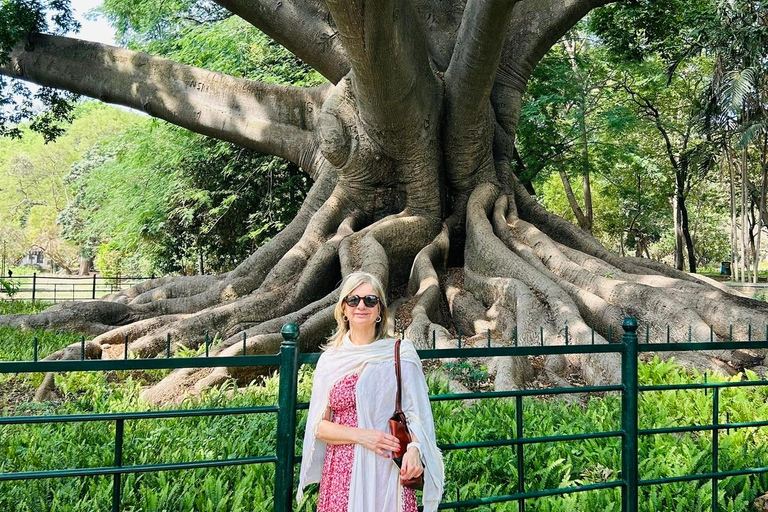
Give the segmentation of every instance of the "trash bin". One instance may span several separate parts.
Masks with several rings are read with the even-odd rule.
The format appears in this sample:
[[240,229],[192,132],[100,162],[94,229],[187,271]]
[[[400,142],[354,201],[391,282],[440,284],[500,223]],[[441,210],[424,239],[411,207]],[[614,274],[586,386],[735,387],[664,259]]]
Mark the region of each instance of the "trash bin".
[[724,261],[722,262],[721,263],[721,272],[720,270],[721,275],[724,275],[731,276],[731,262],[729,261]]

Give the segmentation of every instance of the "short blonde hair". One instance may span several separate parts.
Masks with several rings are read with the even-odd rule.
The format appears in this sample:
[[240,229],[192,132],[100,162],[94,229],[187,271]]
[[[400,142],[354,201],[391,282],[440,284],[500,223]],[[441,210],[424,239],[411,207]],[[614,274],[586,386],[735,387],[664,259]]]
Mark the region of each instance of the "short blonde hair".
[[345,298],[354,290],[361,285],[366,283],[371,285],[375,293],[379,298],[379,315],[382,319],[376,323],[375,332],[375,340],[381,339],[387,336],[388,311],[385,290],[380,280],[372,274],[364,272],[355,272],[348,275],[343,281],[340,290],[339,298],[334,310],[334,317],[337,323],[337,327],[333,334],[329,337],[328,342],[325,348],[329,348],[338,347],[341,343],[343,338],[349,331],[349,323],[344,314],[343,307]]

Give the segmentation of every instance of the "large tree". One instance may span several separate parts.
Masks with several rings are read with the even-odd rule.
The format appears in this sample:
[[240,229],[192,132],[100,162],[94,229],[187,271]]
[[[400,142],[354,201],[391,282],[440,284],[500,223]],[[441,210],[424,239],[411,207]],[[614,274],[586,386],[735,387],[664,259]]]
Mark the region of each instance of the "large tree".
[[[675,337],[709,338],[711,324],[717,336],[727,336],[729,323],[738,326],[733,334],[746,336],[747,325],[765,325],[768,305],[728,293],[719,285],[646,259],[616,257],[581,229],[542,209],[512,172],[514,142],[523,95],[534,67],[553,44],[586,14],[611,0],[217,0],[218,4],[253,24],[321,73],[329,83],[311,88],[270,85],[193,67],[130,50],[55,35],[25,33],[0,71],[6,75],[129,106],[197,132],[290,160],[306,171],[315,183],[293,223],[234,270],[221,275],[154,279],[99,302],[60,306],[40,315],[3,317],[4,324],[78,329],[97,335],[95,342],[119,345],[128,334],[132,353],[148,358],[164,351],[167,332],[175,344],[200,344],[204,330],[222,336],[216,354],[240,353],[243,334],[250,352],[275,352],[281,339],[278,331],[284,322],[298,322],[304,349],[316,348],[335,325],[332,314],[341,277],[356,269],[372,272],[388,284],[397,317],[418,346],[455,339],[454,327],[469,335],[491,327],[502,342],[512,339],[514,327],[521,344],[564,342],[564,333],[575,343],[595,341],[604,344],[611,327],[615,333],[625,314],[663,330],[668,322]],[[228,369],[175,372],[158,385],[150,397],[169,396],[189,386],[213,385],[232,376]],[[586,356],[579,361],[589,382],[607,382],[617,375],[616,359]]]

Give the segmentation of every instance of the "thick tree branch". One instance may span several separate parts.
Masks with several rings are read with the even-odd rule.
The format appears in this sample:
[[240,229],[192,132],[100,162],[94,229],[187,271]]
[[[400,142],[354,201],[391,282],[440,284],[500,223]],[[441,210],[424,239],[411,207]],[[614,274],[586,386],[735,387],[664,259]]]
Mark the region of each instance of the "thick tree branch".
[[255,26],[315,69],[332,82],[336,83],[348,73],[350,66],[344,49],[338,37],[338,32],[332,24],[327,6],[322,1],[282,0],[214,0],[219,4]]
[[[611,3],[616,0],[528,0],[517,3],[514,9],[492,93],[492,100],[495,108],[497,120],[507,134],[514,134],[518,123],[523,93],[534,68],[550,48],[591,10]],[[511,161],[512,147],[506,159]]]
[[451,187],[460,194],[472,188],[478,180],[487,181],[494,178],[495,170],[491,149],[496,122],[490,112],[488,100],[501,55],[507,29],[516,0],[492,0],[488,1],[470,0],[466,6],[451,60],[445,75],[446,91],[446,148],[449,153],[445,160]]
[[375,139],[384,132],[401,135],[413,139],[414,132],[419,125],[436,126],[437,119],[424,118],[424,112],[435,112],[434,104],[440,96],[437,92],[437,81],[430,67],[426,42],[420,25],[410,3],[403,0],[328,0],[327,2],[339,31],[341,39],[350,61],[353,74],[352,82],[362,121]]
[[411,0],[427,40],[430,56],[436,68],[441,71],[445,71],[448,67],[453,53],[458,31],[462,21],[467,0]]
[[229,141],[265,153],[279,156],[303,166],[309,165],[315,158],[317,144],[313,129],[328,87],[302,89],[255,82],[184,65],[165,59],[112,46],[70,38],[46,35],[33,35],[27,41],[16,46],[10,56],[10,63],[0,67],[0,73],[47,86],[67,90],[102,100],[131,107],[202,134]]
[[497,81],[519,89],[523,89],[535,66],[552,46],[591,10],[616,0],[529,0],[518,3],[514,10],[508,35],[502,55],[501,65],[497,77]]
[[507,29],[517,0],[491,0],[487,1],[471,0],[467,4],[450,64],[445,74],[447,98],[451,115],[458,119],[476,119],[480,113],[484,113],[501,55]]

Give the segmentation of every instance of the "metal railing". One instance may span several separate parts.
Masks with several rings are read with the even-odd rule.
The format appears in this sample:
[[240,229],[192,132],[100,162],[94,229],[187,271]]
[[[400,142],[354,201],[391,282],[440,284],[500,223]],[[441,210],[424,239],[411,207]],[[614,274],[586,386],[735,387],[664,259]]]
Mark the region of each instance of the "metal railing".
[[0,276],[13,287],[13,292],[10,296],[4,288],[0,286],[0,300],[26,300],[52,302],[82,301],[95,300],[105,295],[114,293],[155,277],[122,276],[106,277],[95,274],[88,276],[74,276],[40,275],[33,273],[34,275],[6,277]]
[[[291,481],[287,474],[293,474],[283,461],[292,460],[293,445],[288,446],[286,436],[279,433],[295,432],[295,409],[288,409],[284,406],[269,406],[205,409],[65,415],[0,416],[0,427],[7,425],[26,425],[46,423],[114,422],[115,430],[113,461],[112,466],[52,470],[0,473],[0,482],[42,479],[58,479],[76,477],[113,476],[112,499],[112,512],[121,511],[122,478],[125,474],[260,464],[276,464],[276,485],[284,494],[286,485],[291,486]],[[272,455],[174,463],[123,466],[123,451],[125,440],[125,422],[138,420],[259,414],[273,414],[278,414],[277,429],[279,442],[277,453]],[[247,355],[222,357],[170,358],[170,336],[167,337],[168,344],[165,358],[145,359],[130,359],[126,358],[117,360],[87,360],[83,359],[85,339],[81,339],[81,360],[43,361],[38,360],[38,344],[35,338],[32,361],[0,362],[0,374],[17,373],[140,370],[228,367],[280,367],[281,375],[292,375],[293,379],[280,379],[280,404],[290,400],[284,394],[291,392],[295,393],[298,366],[296,362],[298,329],[294,324],[288,324],[282,329],[284,340],[280,353],[276,355]],[[210,339],[206,332],[206,356],[208,356]]]
[[[621,489],[621,512],[637,512],[640,488],[668,483],[707,480],[712,481],[712,512],[718,512],[718,481],[732,476],[768,473],[768,467],[742,468],[725,471],[719,470],[720,434],[728,429],[754,428],[768,426],[768,420],[733,423],[721,421],[720,393],[724,388],[768,385],[766,380],[734,382],[638,386],[638,355],[647,352],[677,352],[768,348],[768,326],[765,340],[753,341],[750,333],[749,341],[710,341],[678,343],[640,343],[637,334],[637,321],[630,318],[624,320],[621,343],[591,345],[520,346],[497,347],[491,347],[490,334],[487,347],[419,350],[420,358],[425,359],[583,354],[619,354],[622,363],[621,382],[617,385],[435,395],[429,398],[433,401],[503,398],[515,399],[515,434],[508,439],[486,440],[439,445],[444,452],[489,447],[512,447],[516,453],[517,484],[515,493],[451,501],[446,496],[439,509],[467,510],[484,505],[517,501],[520,511],[524,510],[526,500],[606,489]],[[301,458],[295,454],[296,438],[296,412],[308,408],[307,403],[297,403],[298,369],[305,364],[316,364],[319,354],[299,353],[297,342],[299,334],[296,324],[286,324],[282,331],[284,339],[279,354],[259,356],[244,355],[223,357],[171,358],[167,349],[166,358],[106,360],[0,362],[0,373],[17,373],[262,366],[280,367],[278,403],[272,406],[192,410],[179,410],[59,416],[20,416],[0,417],[0,425],[102,421],[115,422],[113,465],[104,467],[0,473],[0,481],[109,475],[113,477],[112,512],[120,511],[121,479],[124,474],[254,464],[275,464],[275,511],[282,512],[292,511],[295,466]],[[215,416],[277,413],[277,443],[275,454],[252,457],[160,464],[123,466],[122,452],[125,439],[124,422],[143,419],[202,416]],[[575,486],[526,491],[526,470],[525,447],[534,444],[610,438],[621,439],[621,477],[613,480]],[[524,437],[523,400],[533,396],[617,392],[621,395],[621,429],[607,431],[533,437]],[[638,442],[641,437],[662,434],[681,434],[693,432],[711,432],[712,467],[710,472],[655,479],[640,479],[638,473]],[[638,429],[638,397],[644,392],[694,389],[712,390],[712,422],[707,425],[692,425],[647,429]]]

